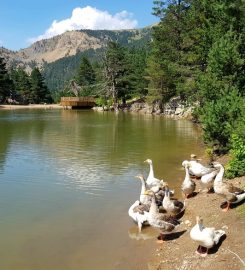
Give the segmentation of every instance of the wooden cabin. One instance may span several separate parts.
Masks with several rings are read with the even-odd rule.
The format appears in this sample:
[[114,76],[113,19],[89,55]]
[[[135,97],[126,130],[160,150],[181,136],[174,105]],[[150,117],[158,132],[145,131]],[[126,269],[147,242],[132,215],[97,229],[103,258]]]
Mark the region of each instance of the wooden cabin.
[[95,99],[92,97],[61,97],[60,105],[64,107],[63,108],[67,109],[92,108],[94,105],[95,107]]

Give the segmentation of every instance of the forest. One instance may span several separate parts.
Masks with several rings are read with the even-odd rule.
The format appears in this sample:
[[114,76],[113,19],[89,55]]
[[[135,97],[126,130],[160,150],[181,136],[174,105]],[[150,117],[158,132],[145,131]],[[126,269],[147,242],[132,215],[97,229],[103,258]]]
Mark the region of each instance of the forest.
[[[244,87],[245,83],[244,52],[245,8],[244,1],[240,0],[229,1],[225,0],[192,0],[182,1],[171,0],[167,1],[153,1],[153,14],[159,19],[159,23],[152,27],[152,38],[135,46],[127,46],[117,40],[108,41],[107,47],[96,54],[96,51],[79,54],[79,61],[74,58],[73,67],[67,66],[65,59],[59,61],[60,68],[65,70],[64,74],[68,75],[65,84],[59,84],[59,79],[56,78],[56,72],[48,63],[42,71],[35,67],[30,75],[20,68],[7,71],[4,60],[0,57],[0,104],[9,98],[23,104],[59,101],[60,96],[76,95],[71,88],[71,82],[75,82],[80,89],[79,95],[96,97],[99,105],[111,105],[115,108],[136,97],[144,97],[147,102],[152,103],[158,101],[163,104],[176,95],[196,107],[192,117],[202,126],[204,139],[211,154],[216,153],[220,154],[229,152],[232,158],[226,169],[227,177],[241,176],[245,174],[245,95]],[[44,84],[48,77],[50,89]],[[68,73],[77,66],[75,72]],[[52,84],[49,79],[53,78]]]

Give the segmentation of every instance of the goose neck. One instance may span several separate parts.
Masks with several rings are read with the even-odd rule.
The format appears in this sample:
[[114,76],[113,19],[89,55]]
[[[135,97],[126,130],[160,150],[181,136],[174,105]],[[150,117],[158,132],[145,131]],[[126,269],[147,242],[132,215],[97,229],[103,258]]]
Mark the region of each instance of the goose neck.
[[150,209],[150,211],[149,209],[150,214],[154,214],[158,212],[158,208],[156,203],[155,194],[152,198]]
[[142,179],[140,179],[142,184],[141,189],[141,194],[144,194],[146,190],[146,185],[144,180]]
[[150,168],[149,177],[154,178],[154,175],[153,166],[150,162]]
[[189,182],[190,181],[190,177],[188,168],[187,167],[185,168],[186,174],[184,181],[185,182]]
[[224,168],[222,167],[220,167],[219,171],[216,176],[214,182],[214,183],[218,183],[222,182],[224,173]]

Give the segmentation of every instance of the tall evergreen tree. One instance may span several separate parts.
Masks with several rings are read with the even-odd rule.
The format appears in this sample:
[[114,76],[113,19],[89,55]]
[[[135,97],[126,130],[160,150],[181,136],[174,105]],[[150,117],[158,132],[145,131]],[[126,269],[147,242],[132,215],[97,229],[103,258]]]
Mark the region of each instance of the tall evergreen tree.
[[92,65],[88,59],[87,57],[83,56],[81,60],[81,64],[80,65],[76,77],[75,75],[75,80],[81,88],[81,90],[79,94],[85,96],[92,95],[93,93],[94,85],[96,81],[96,77],[95,72]]
[[117,110],[118,108],[118,99],[125,89],[124,81],[126,72],[125,61],[125,55],[123,47],[121,46],[117,43],[113,42],[109,42],[108,45],[104,60],[104,72],[106,80],[106,88],[107,96],[112,98],[114,109]]
[[140,49],[136,48],[130,48],[130,49],[126,51],[127,75],[127,85],[128,90],[126,94],[126,95],[130,97],[133,96],[143,96],[147,94],[147,88],[146,71],[145,73],[146,65],[146,60],[148,55],[147,51],[148,50],[144,47]]
[[32,100],[30,101],[38,104],[42,102],[49,103],[53,100],[52,99],[49,91],[47,87],[44,82],[44,79],[38,68],[34,68],[31,73],[30,77],[31,87],[31,96],[30,99]]
[[95,73],[93,68],[90,62],[87,57],[83,56],[81,60],[81,63],[79,68],[78,71],[76,78],[77,83],[81,86],[86,85],[92,84],[95,83]]
[[7,97],[12,98],[13,85],[11,80],[10,79],[7,71],[5,61],[4,63],[4,58],[0,57],[0,103],[4,102],[5,101]]
[[167,1],[169,2],[161,1],[154,1],[153,14],[160,18],[160,23],[154,27],[152,48],[152,52],[149,58],[147,71],[149,82],[149,95],[154,99],[159,99],[164,102],[177,93],[179,86],[183,82],[183,78],[188,70],[185,66],[184,68],[182,62],[183,47],[182,49],[184,26],[184,20],[186,13],[189,8],[189,4],[188,1],[180,0],[176,1]]
[[244,113],[244,97],[242,97],[244,90],[240,87],[241,76],[243,76],[244,64],[244,60],[239,52],[241,39],[236,36],[233,31],[230,30],[213,44],[208,56],[207,69],[200,77],[198,85],[199,87],[200,98],[199,99],[202,105],[199,111],[201,120],[204,127],[204,136],[207,142],[217,142],[221,148],[227,149],[232,134],[239,125],[242,119],[242,113]]
[[32,93],[30,79],[29,75],[26,72],[23,68],[19,68],[16,70],[11,70],[10,75],[14,83],[16,95],[16,98],[19,102],[23,104],[27,104],[31,102],[31,97]]

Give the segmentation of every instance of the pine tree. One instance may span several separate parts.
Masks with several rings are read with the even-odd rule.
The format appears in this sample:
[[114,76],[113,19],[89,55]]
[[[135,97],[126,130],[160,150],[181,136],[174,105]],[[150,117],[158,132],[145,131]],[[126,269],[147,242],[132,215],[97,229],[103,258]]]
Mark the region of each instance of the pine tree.
[[14,83],[16,95],[16,99],[22,104],[27,104],[31,102],[31,87],[30,78],[29,76],[23,68],[19,68],[16,70],[11,70],[10,75]]
[[6,65],[4,61],[4,58],[0,57],[0,103],[4,102],[6,99],[8,97],[12,99],[13,98],[12,94],[13,90],[13,84],[9,77],[6,67]]
[[30,77],[31,87],[31,92],[30,101],[38,104],[42,102],[49,103],[53,100],[52,99],[49,91],[47,87],[44,82],[44,79],[38,68],[34,68],[31,73]]
[[118,44],[114,42],[109,42],[108,45],[106,53],[104,59],[104,72],[106,80],[106,88],[107,96],[112,98],[113,106],[116,111],[118,108],[118,99],[119,97],[125,89],[124,81],[126,72],[125,59],[125,55],[123,47]]
[[76,78],[77,83],[81,86],[86,85],[92,84],[95,83],[95,74],[92,66],[90,62],[87,57],[83,56],[81,60],[81,62]]
[[215,42],[210,50],[208,57],[207,68],[205,72],[201,75],[198,84],[200,97],[199,98],[202,106],[199,110],[201,120],[204,127],[204,136],[207,142],[212,142],[216,141],[219,145],[221,149],[228,149],[231,136],[242,120],[242,114],[245,100],[242,96],[244,92],[240,85],[241,77],[243,77],[244,64],[244,60],[239,51],[241,40],[233,31],[230,30]]
[[127,97],[138,96],[145,96],[147,93],[147,88],[146,71],[145,73],[146,65],[146,60],[148,55],[147,53],[147,49],[143,47],[143,48],[140,49],[136,48],[132,48],[126,51],[127,74],[127,84],[128,92],[127,90],[126,95]]
[[149,83],[149,94],[153,99],[159,99],[164,102],[170,100],[168,99],[175,95],[183,82],[185,74],[188,69],[187,67],[183,67],[182,59],[183,51],[182,45],[183,41],[184,23],[184,19],[189,8],[189,4],[188,1],[172,1],[167,1],[169,2],[159,1],[154,1],[153,14],[159,17],[161,21],[158,25],[154,27],[152,49],[148,62],[148,66],[147,70]]
[[81,63],[76,76],[75,75],[75,80],[81,88],[81,90],[79,94],[84,96],[88,96],[93,94],[93,91],[94,85],[96,81],[96,77],[95,72],[92,65],[88,59],[87,57],[83,56],[81,60]]

